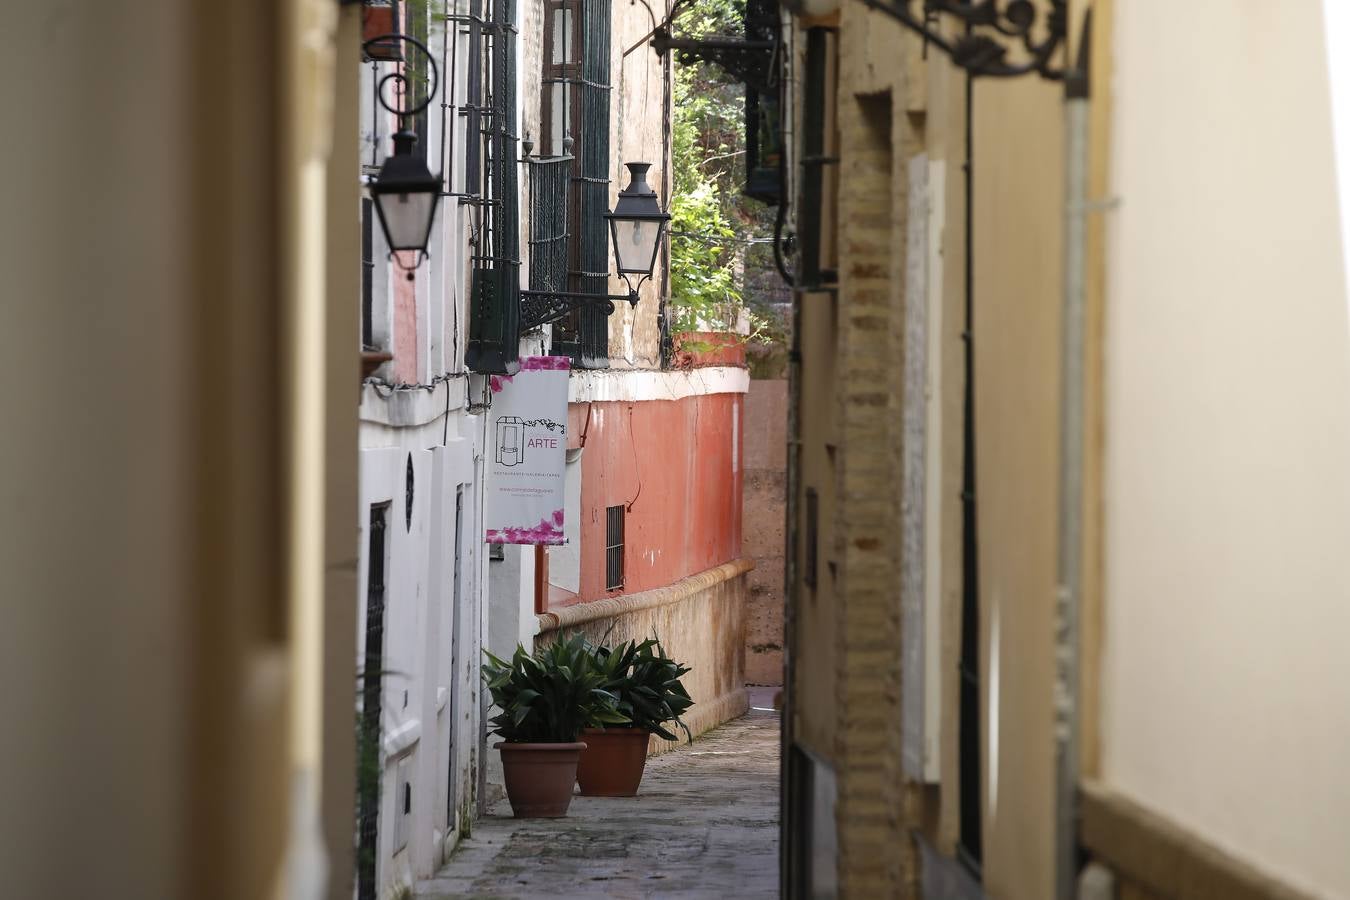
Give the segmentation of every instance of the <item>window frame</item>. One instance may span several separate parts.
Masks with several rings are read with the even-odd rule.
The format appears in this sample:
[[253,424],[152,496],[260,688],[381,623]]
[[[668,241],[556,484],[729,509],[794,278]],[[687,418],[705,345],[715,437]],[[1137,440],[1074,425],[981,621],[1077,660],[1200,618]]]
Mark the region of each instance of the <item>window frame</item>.
[[607,591],[620,591],[624,589],[626,581],[625,561],[626,527],[626,507],[623,503],[613,506],[607,506],[606,511],[605,580]]
[[[563,138],[572,137],[567,192],[566,291],[588,294],[608,293],[609,232],[602,214],[609,203],[611,135],[610,97],[612,73],[611,0],[546,0],[543,19],[543,47],[541,73],[541,156],[557,158],[567,149],[553,132],[554,86],[562,82],[568,107]],[[569,356],[575,365],[590,368],[609,367],[609,316],[593,308],[574,311],[552,328],[551,353]],[[555,13],[561,9],[572,10],[569,37],[577,51],[573,59],[554,63]],[[583,125],[589,121],[605,123],[596,134],[588,133]]]

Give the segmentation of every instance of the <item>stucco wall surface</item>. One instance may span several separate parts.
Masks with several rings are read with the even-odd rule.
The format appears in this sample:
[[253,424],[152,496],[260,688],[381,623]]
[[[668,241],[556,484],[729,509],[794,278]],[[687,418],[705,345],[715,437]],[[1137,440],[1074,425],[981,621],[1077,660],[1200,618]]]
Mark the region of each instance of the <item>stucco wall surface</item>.
[[[749,560],[738,559],[654,590],[570,607],[539,615],[540,631],[535,646],[545,646],[561,635],[581,632],[597,643],[607,636],[610,643],[658,636],[668,655],[692,668],[682,681],[696,703],[682,719],[695,736],[748,710],[748,701],[744,686],[745,610],[748,574],[754,566]],[[673,745],[654,736],[651,746],[653,752],[670,749]]]
[[575,403],[569,405],[569,445],[581,446],[580,597],[589,600],[619,593],[605,590],[606,507],[625,505],[624,593],[650,590],[738,558],[741,552],[741,423],[743,396],[733,393],[688,396],[677,400]]
[[751,381],[745,401],[745,469],[742,502],[743,551],[757,562],[749,576],[747,605],[747,637],[746,680],[754,684],[781,684],[783,675],[784,549],[785,531],[787,382],[783,379]]
[[1350,767],[1350,657],[1343,646],[1350,627],[1350,570],[1344,565],[1350,517],[1350,350],[1340,249],[1330,111],[1320,4],[1311,0],[1282,3],[1278,17],[1260,4],[1133,2],[1116,4],[1112,184],[1120,205],[1111,213],[1106,328],[1106,577],[1102,701],[1102,775],[1111,787],[1258,866],[1323,896],[1350,896]]

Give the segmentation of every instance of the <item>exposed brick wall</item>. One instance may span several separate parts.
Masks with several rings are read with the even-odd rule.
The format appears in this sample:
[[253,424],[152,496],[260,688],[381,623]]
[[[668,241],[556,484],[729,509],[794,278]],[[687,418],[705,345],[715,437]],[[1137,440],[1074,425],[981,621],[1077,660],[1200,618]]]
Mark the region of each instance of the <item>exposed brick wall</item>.
[[744,489],[742,499],[743,553],[756,560],[756,569],[750,574],[747,612],[746,677],[747,683],[776,685],[782,683],[783,661],[784,538],[787,394],[786,380],[752,380],[745,401]]
[[[908,830],[901,764],[899,553],[900,420],[898,379],[902,338],[901,257],[897,257],[896,234],[903,234],[903,180],[893,178],[892,93],[855,95],[845,67],[841,80],[838,113],[841,144],[840,221],[849,224],[840,234],[840,294],[838,408],[840,435],[836,474],[839,502],[833,524],[835,557],[840,560],[836,666],[838,793],[837,811],[839,892],[844,897],[892,897],[913,895],[915,868]],[[848,59],[848,33],[841,57]]]

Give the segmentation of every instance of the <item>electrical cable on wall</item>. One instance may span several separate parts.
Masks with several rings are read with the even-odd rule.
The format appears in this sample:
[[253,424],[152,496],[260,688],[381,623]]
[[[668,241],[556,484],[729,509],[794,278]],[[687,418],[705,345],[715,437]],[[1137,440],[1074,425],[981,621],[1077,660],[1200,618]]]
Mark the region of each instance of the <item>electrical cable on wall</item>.
[[633,426],[633,404],[628,404],[629,418],[630,448],[633,455],[634,469],[637,479],[637,491],[632,498],[625,504],[626,512],[631,512],[642,491],[643,485],[640,468],[640,461],[636,452],[636,444]]
[[441,384],[457,378],[468,378],[474,373],[466,372],[451,372],[436,376],[428,383],[418,383],[392,382],[377,376],[370,376],[363,380],[363,385],[371,385],[379,396],[386,398],[401,391],[424,390],[431,393]]

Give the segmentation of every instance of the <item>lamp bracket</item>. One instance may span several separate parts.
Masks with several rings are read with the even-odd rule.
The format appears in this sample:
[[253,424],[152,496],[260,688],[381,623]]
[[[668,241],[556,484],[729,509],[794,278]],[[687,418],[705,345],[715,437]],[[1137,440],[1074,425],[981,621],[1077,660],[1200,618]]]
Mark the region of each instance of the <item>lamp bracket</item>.
[[681,64],[704,62],[715,65],[737,82],[746,84],[760,93],[768,93],[774,89],[773,55],[775,44],[774,40],[753,40],[722,36],[714,36],[698,39],[676,38],[672,36],[669,26],[662,26],[653,31],[650,44],[659,56],[674,51]]
[[614,312],[616,301],[629,303],[635,307],[639,296],[635,290],[626,295],[606,295],[569,292],[522,290],[520,323],[522,330],[532,330],[561,320],[572,311],[589,307],[600,310],[607,316]]
[[[1064,61],[1056,59],[1058,50],[1065,44],[1068,24],[1068,0],[894,0],[865,0],[867,5],[886,13],[942,51],[973,76],[1004,78],[1035,73],[1048,80],[1061,81],[1075,73]],[[943,14],[952,17],[968,28],[964,33],[953,37],[944,34],[939,26]],[[1010,59],[1010,51],[1016,51],[1016,58]]]
[[[394,42],[406,44],[421,54],[426,61],[427,85],[425,93],[420,100],[414,102],[416,96],[409,78],[405,73],[409,67],[406,62],[380,78],[377,85],[376,98],[380,106],[389,112],[402,118],[416,115],[429,107],[439,87],[439,72],[433,54],[425,44],[409,35],[398,33],[385,33],[363,41],[361,50],[370,58],[369,51],[372,46]],[[395,90],[393,100],[386,97],[385,88],[391,83]]]
[[695,0],[674,0],[665,19],[648,34],[653,50],[660,56],[673,50],[680,63],[706,62],[716,66],[737,82],[744,84],[761,95],[777,95],[779,75],[775,56],[780,42],[782,26],[779,0],[747,0],[740,16],[744,32],[739,35],[709,35],[702,38],[677,38],[673,36],[674,21],[688,8],[696,5]]

